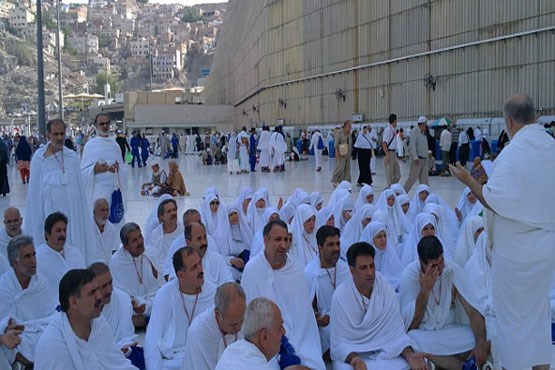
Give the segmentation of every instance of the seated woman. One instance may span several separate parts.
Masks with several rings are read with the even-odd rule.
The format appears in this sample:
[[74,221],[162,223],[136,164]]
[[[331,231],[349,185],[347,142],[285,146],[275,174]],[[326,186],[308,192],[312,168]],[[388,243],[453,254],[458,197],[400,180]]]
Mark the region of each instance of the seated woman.
[[167,183],[170,189],[173,196],[183,195],[187,196],[191,194],[187,190],[185,182],[177,164],[175,161],[170,161],[169,166],[169,175],[167,179]]
[[141,187],[141,195],[150,195],[159,196],[165,193],[166,184],[167,180],[167,176],[166,172],[162,169],[157,161],[154,161],[151,166],[153,172],[151,182],[143,183]]

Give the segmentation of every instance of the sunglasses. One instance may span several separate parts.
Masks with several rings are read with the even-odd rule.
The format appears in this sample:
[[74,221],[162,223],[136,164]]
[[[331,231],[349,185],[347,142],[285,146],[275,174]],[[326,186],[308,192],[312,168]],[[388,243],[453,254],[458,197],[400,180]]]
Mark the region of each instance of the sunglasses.
[[210,205],[218,205],[221,203],[218,201],[214,201],[210,202]]
[[98,122],[97,124],[100,126],[109,126],[110,124],[110,122]]

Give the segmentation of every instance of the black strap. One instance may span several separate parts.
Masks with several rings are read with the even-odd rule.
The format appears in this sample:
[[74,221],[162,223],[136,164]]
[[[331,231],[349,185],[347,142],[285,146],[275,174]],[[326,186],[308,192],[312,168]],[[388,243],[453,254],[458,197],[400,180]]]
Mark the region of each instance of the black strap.
[[395,138],[396,136],[394,132],[393,135],[391,139],[387,145],[387,149],[389,150],[389,147],[392,142]]

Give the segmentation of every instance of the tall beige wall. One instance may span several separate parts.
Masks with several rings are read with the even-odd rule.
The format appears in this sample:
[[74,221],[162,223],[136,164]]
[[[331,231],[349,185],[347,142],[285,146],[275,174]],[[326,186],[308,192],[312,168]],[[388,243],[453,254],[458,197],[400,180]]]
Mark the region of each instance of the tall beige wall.
[[[498,116],[504,100],[515,92],[528,92],[543,110],[537,114],[555,114],[555,30],[555,1],[550,0],[236,0],[229,4],[222,34],[205,91],[208,104],[234,104],[236,126],[263,121],[273,125],[280,118],[290,125],[333,123],[349,118],[353,112],[362,112],[368,121],[384,121],[390,112],[395,112],[403,119],[413,119],[423,114],[432,117],[447,115],[453,118]],[[429,73],[436,78],[436,90],[425,87],[424,76]],[[338,88],[345,92],[345,100],[336,98]],[[516,37],[517,32],[539,31]],[[487,40],[491,41],[471,46],[467,44]],[[451,46],[454,50],[440,51]],[[357,68],[372,63],[377,65]],[[342,73],[337,72],[355,67]],[[500,37],[505,40],[491,40]]]

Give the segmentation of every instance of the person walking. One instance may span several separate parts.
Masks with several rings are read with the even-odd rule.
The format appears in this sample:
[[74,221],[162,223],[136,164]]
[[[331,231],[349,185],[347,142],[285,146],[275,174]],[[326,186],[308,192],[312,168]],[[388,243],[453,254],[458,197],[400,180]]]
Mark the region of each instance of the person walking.
[[398,183],[401,177],[399,162],[396,153],[397,144],[396,140],[397,114],[390,114],[389,119],[390,125],[384,129],[382,141],[382,147],[385,157],[384,163],[387,185],[388,189],[393,184]]
[[352,123],[349,119],[342,124],[341,130],[337,130],[334,144],[336,155],[336,166],[331,181],[332,184],[335,188],[339,182],[346,181],[351,182],[350,164],[352,145],[351,131]]
[[408,193],[418,178],[420,184],[428,184],[428,141],[426,135],[427,120],[425,116],[421,116],[418,120],[418,125],[412,131],[410,135],[409,154],[411,158],[409,176],[404,185],[404,190]]
[[357,182],[357,186],[372,185],[372,178],[370,166],[370,160],[372,156],[372,147],[371,136],[368,129],[368,125],[362,125],[362,131],[357,135],[354,147],[357,151],[359,172],[359,176]]
[[26,136],[21,136],[21,137],[16,148],[15,153],[17,160],[17,168],[19,169],[21,177],[23,184],[28,183],[30,175],[30,162],[32,154],[32,150],[31,147],[27,141]]
[[324,148],[324,142],[323,137],[319,129],[316,129],[312,135],[311,138],[309,150],[313,148],[315,160],[316,171],[321,171],[322,152]]

